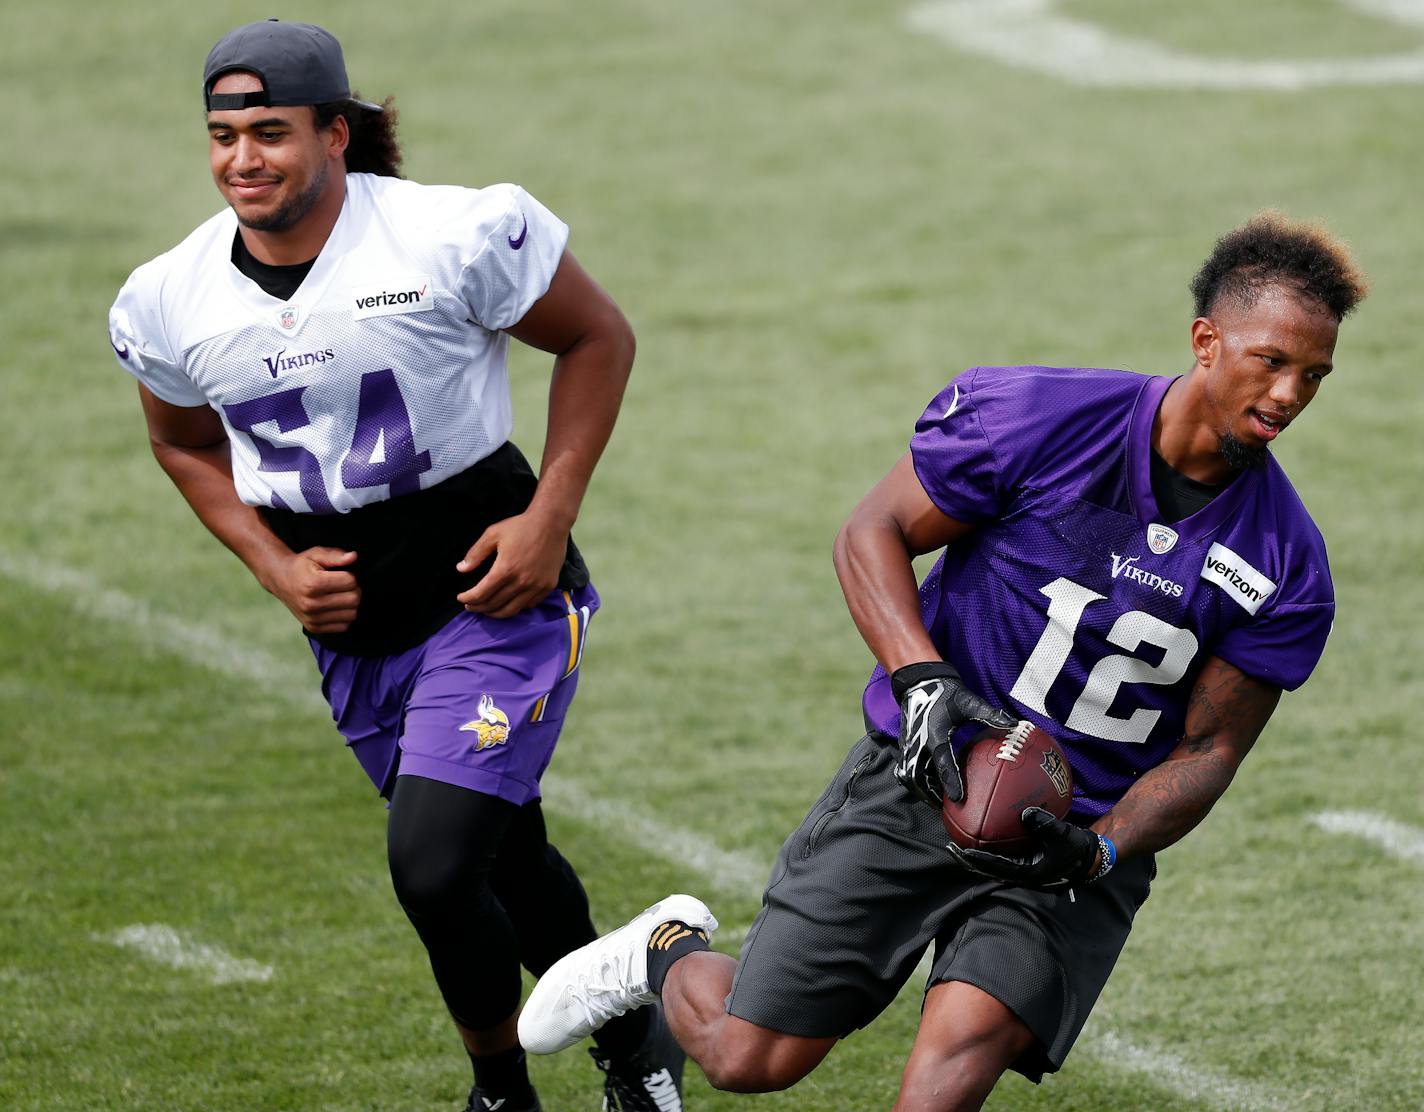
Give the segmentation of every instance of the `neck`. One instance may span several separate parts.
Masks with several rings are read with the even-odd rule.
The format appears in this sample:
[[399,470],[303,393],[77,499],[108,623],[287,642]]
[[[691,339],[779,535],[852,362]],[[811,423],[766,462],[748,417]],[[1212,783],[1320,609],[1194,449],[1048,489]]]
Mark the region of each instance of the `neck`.
[[296,225],[279,232],[262,231],[239,224],[239,233],[247,249],[258,261],[272,265],[292,265],[307,262],[318,256],[340,216],[345,200],[345,173],[339,170],[332,173],[329,181],[315,205]]
[[1171,385],[1158,410],[1152,432],[1152,446],[1169,466],[1181,474],[1202,483],[1220,485],[1230,480],[1235,473],[1220,454],[1220,438],[1213,428],[1207,401],[1202,392],[1198,365]]

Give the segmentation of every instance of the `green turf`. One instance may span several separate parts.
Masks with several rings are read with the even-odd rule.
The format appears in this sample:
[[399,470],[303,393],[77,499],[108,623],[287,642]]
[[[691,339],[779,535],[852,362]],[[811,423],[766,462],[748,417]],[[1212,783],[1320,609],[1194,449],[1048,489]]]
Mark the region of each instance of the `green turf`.
[[[1162,875],[1079,1052],[1041,1089],[1010,1077],[991,1101],[993,1109],[1414,1109],[1424,1106],[1417,1033],[1424,1025],[1420,868],[1309,824],[1316,811],[1363,809],[1424,826],[1414,724],[1423,708],[1417,630],[1421,397],[1418,87],[1255,94],[1081,89],[1001,66],[905,29],[896,6],[835,0],[705,5],[650,0],[404,5],[314,0],[297,14],[336,29],[362,92],[398,95],[411,176],[432,182],[520,181],[573,225],[572,248],[622,303],[640,335],[635,382],[577,530],[606,602],[591,634],[580,698],[550,779],[555,794],[614,804],[553,812],[553,835],[586,876],[598,921],[609,927],[670,889],[703,891],[729,927],[746,927],[760,899],[756,880],[714,883],[657,844],[643,844],[617,810],[684,832],[754,876],[818,792],[858,729],[857,694],[869,660],[845,613],[828,559],[836,524],[903,449],[915,415],[950,374],[968,363],[1029,361],[1185,370],[1188,278],[1216,235],[1263,206],[1325,219],[1354,245],[1377,290],[1342,333],[1336,373],[1278,450],[1329,540],[1341,607],[1320,673],[1284,704],[1236,785],[1203,828],[1162,858]],[[6,351],[0,423],[0,861],[0,1108],[23,1110],[456,1109],[467,1075],[417,943],[387,889],[381,808],[315,700],[309,656],[284,613],[201,529],[148,456],[134,390],[104,344],[104,314],[125,274],[215,210],[196,91],[203,53],[250,5],[120,1],[7,7],[0,56],[9,158],[0,182],[0,331]],[[1415,49],[1424,34],[1323,2],[1175,5],[1065,0],[1060,12],[1184,50],[1233,57],[1352,57]],[[689,1108],[888,1108],[918,1015],[914,990],[791,1093],[751,1100],[711,1093],[691,1069]],[[215,985],[113,946],[115,931],[158,923],[274,969],[266,983]],[[575,1051],[534,1063],[549,1112],[596,1107],[594,1066]],[[537,456],[548,360],[516,354],[517,440]]]

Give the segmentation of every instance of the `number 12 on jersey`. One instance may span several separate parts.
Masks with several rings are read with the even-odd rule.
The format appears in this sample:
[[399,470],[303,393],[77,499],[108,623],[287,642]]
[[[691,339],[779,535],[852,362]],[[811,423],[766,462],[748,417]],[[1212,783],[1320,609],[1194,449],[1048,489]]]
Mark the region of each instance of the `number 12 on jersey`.
[[[1140,707],[1124,719],[1108,714],[1121,685],[1137,683],[1169,685],[1179,682],[1197,652],[1198,642],[1193,632],[1175,627],[1146,612],[1134,610],[1120,614],[1107,635],[1108,641],[1130,653],[1146,642],[1165,651],[1161,662],[1155,666],[1135,656],[1120,654],[1107,655],[1095,664],[1063,725],[1082,734],[1119,742],[1144,744],[1162,711]],[[1009,693],[1013,699],[1049,718],[1047,695],[1070,657],[1082,616],[1089,605],[1107,597],[1062,576],[1039,590],[1049,599],[1048,623]]]

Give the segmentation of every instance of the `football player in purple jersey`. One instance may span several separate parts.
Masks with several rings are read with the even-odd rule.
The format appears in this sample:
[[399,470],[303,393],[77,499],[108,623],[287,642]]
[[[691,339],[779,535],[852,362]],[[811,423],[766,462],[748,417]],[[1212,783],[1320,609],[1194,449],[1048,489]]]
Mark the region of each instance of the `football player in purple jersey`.
[[[568,227],[518,186],[428,187],[401,179],[392,103],[370,104],[351,93],[338,40],[316,25],[272,20],[237,27],[214,46],[202,74],[212,178],[228,205],[174,248],[133,272],[110,313],[111,342],[122,367],[137,378],[155,456],[202,521],[295,616],[307,633],[338,728],[389,807],[388,854],[394,890],[427,951],[434,975],[473,1065],[470,1112],[530,1112],[539,1106],[516,1035],[522,965],[535,973],[596,936],[580,879],[547,839],[538,790],[576,687],[585,631],[599,601],[570,533],[592,473],[613,428],[634,355],[634,335],[618,307],[566,250]],[[646,1012],[609,1026],[593,1054],[604,1072],[605,1108],[679,1110],[682,1056],[659,1013]],[[506,354],[509,336],[554,355],[546,444],[538,478],[513,444]]]
[[[530,996],[518,1026],[526,1049],[550,1053],[597,1029],[607,1019],[660,999],[674,1034],[716,1087],[738,1091],[782,1090],[810,1072],[842,1037],[867,1024],[891,1001],[933,943],[923,1014],[895,1107],[903,1112],[978,1108],[1006,1069],[1036,1080],[1060,1067],[1106,982],[1155,873],[1154,853],[1185,836],[1224,792],[1285,691],[1301,685],[1319,660],[1335,609],[1324,543],[1268,446],[1299,417],[1331,370],[1338,326],[1366,292],[1347,251],[1324,231],[1266,213],[1220,239],[1193,282],[1192,369],[1175,378],[1087,368],[977,367],[957,376],[922,414],[907,453],[857,506],[835,541],[835,563],[852,617],[879,662],[863,696],[867,732],[780,854],[738,961],[707,948],[716,918],[694,896],[675,895],[553,966]],[[1027,719],[1055,735],[1074,769],[1074,799],[1066,822],[1031,807],[1023,815],[1037,848],[1017,859],[946,844],[941,799],[963,797],[955,749],[982,727]],[[921,585],[910,561],[938,549],[943,555]]]

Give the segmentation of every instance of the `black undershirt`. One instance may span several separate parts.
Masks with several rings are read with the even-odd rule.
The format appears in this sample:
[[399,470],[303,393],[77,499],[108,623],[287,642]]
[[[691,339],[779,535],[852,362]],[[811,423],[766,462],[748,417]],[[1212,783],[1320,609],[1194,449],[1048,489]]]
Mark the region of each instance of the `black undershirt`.
[[[403,651],[427,638],[463,609],[454,596],[479,582],[494,558],[472,573],[457,573],[454,567],[487,526],[527,509],[538,482],[532,469],[514,444],[506,442],[474,465],[430,488],[374,502],[345,513],[317,514],[263,506],[258,509],[272,531],[295,552],[322,545],[359,553],[352,570],[363,592],[357,618],[345,633],[309,635],[329,649],[356,655],[386,655]],[[231,254],[232,264],[272,297],[290,301],[316,260],[292,265],[270,265],[254,258],[237,232]],[[571,537],[559,581],[560,589],[572,590],[587,584],[590,576]]]
[[253,281],[270,296],[283,301],[290,300],[314,265],[316,258],[297,264],[283,265],[267,264],[255,258],[247,248],[240,233],[236,231],[231,254],[231,261],[238,270]]
[[1190,516],[1204,508],[1230,484],[1212,485],[1199,482],[1175,470],[1154,449],[1150,449],[1150,470],[1152,490],[1163,524],[1171,524]]

